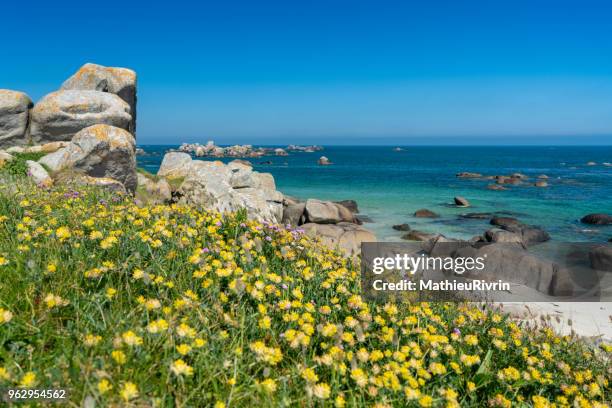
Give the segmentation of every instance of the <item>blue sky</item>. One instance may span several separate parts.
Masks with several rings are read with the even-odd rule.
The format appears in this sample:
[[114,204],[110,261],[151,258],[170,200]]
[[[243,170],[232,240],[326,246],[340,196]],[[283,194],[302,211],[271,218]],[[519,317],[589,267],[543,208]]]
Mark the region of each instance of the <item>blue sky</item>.
[[0,88],[25,90],[35,100],[55,89],[84,62],[134,68],[138,74],[138,143],[175,143],[213,139],[220,143],[315,143],[332,144],[473,143],[612,144],[612,3],[605,1],[336,1],[221,1],[177,2],[26,2],[4,2],[3,10]]

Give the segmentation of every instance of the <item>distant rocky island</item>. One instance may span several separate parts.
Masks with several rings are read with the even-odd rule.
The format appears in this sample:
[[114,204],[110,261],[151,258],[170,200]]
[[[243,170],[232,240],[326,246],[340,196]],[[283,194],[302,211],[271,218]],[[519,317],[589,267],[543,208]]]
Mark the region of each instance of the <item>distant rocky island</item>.
[[254,158],[273,155],[276,156],[287,156],[289,152],[300,152],[311,153],[323,150],[323,147],[318,145],[306,146],[290,145],[285,148],[261,147],[255,147],[249,144],[245,145],[236,145],[224,147],[216,145],[212,140],[203,145],[199,143],[183,143],[176,151],[193,154],[197,157],[209,157],[222,158],[226,157],[241,158]]

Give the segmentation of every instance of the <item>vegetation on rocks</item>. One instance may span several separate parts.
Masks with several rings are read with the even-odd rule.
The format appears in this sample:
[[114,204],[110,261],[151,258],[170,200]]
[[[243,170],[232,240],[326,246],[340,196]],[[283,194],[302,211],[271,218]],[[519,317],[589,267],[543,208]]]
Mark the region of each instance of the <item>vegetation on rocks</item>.
[[359,266],[298,232],[247,220],[244,212],[223,215],[178,205],[136,206],[131,198],[94,189],[71,191],[56,187],[46,191],[24,184],[9,187],[0,185],[0,387],[68,388],[72,405],[127,406],[379,406],[476,406],[559,406],[600,407],[610,403],[610,345],[592,346],[574,338],[556,336],[550,329],[526,330],[499,313],[465,304],[373,304],[360,296]]
[[0,169],[0,173],[8,174],[12,176],[25,176],[28,170],[27,161],[37,161],[46,154],[44,153],[12,153],[13,159],[5,163]]

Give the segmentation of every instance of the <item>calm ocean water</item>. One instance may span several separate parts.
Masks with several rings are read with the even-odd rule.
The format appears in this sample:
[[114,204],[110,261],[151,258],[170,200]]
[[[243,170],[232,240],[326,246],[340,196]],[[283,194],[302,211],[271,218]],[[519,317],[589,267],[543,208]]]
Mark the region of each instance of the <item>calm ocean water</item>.
[[[256,171],[272,173],[276,180],[277,188],[285,194],[301,198],[314,197],[329,200],[353,199],[358,202],[361,214],[369,216],[375,222],[364,225],[375,232],[379,240],[397,240],[401,234],[392,229],[391,225],[407,222],[414,228],[430,232],[440,232],[450,237],[467,238],[481,233],[489,227],[487,220],[474,220],[458,218],[460,214],[468,212],[507,212],[524,222],[544,227],[555,240],[572,241],[607,241],[612,235],[612,226],[599,227],[580,224],[579,219],[587,213],[600,212],[612,213],[612,167],[606,167],[601,163],[612,162],[612,147],[405,147],[404,151],[396,152],[391,147],[333,146],[316,153],[292,153],[286,157],[268,156],[251,160]],[[491,181],[458,179],[454,175],[461,171],[477,172],[487,175],[508,174],[520,172],[533,177],[544,173],[549,176],[549,187],[514,186],[508,191],[492,191],[485,188]],[[159,167],[165,151],[176,146],[142,146],[149,154],[138,157],[139,165],[154,173]],[[419,208],[428,208],[440,214],[439,219],[416,219],[411,214]],[[451,205],[455,195],[465,196],[471,203],[471,208],[457,208]],[[330,166],[318,166],[317,159],[322,155],[327,156],[334,164]],[[586,166],[589,161],[597,162],[597,166]],[[269,160],[273,164],[259,164]]]

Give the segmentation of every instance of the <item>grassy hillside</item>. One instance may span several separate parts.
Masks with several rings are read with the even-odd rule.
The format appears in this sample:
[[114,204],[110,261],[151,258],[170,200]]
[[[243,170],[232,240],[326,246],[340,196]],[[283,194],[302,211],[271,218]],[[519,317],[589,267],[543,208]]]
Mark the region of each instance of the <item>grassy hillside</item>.
[[358,266],[295,232],[246,221],[244,214],[224,215],[178,206],[136,207],[130,199],[97,191],[42,191],[22,183],[16,188],[8,183],[0,184],[0,386],[68,387],[73,406],[94,402],[99,406],[215,406],[220,407],[313,406],[510,406],[606,406],[610,399],[610,346],[592,347],[570,338],[556,336],[549,330],[527,331],[498,314],[466,305],[446,304],[371,304],[360,297]]

